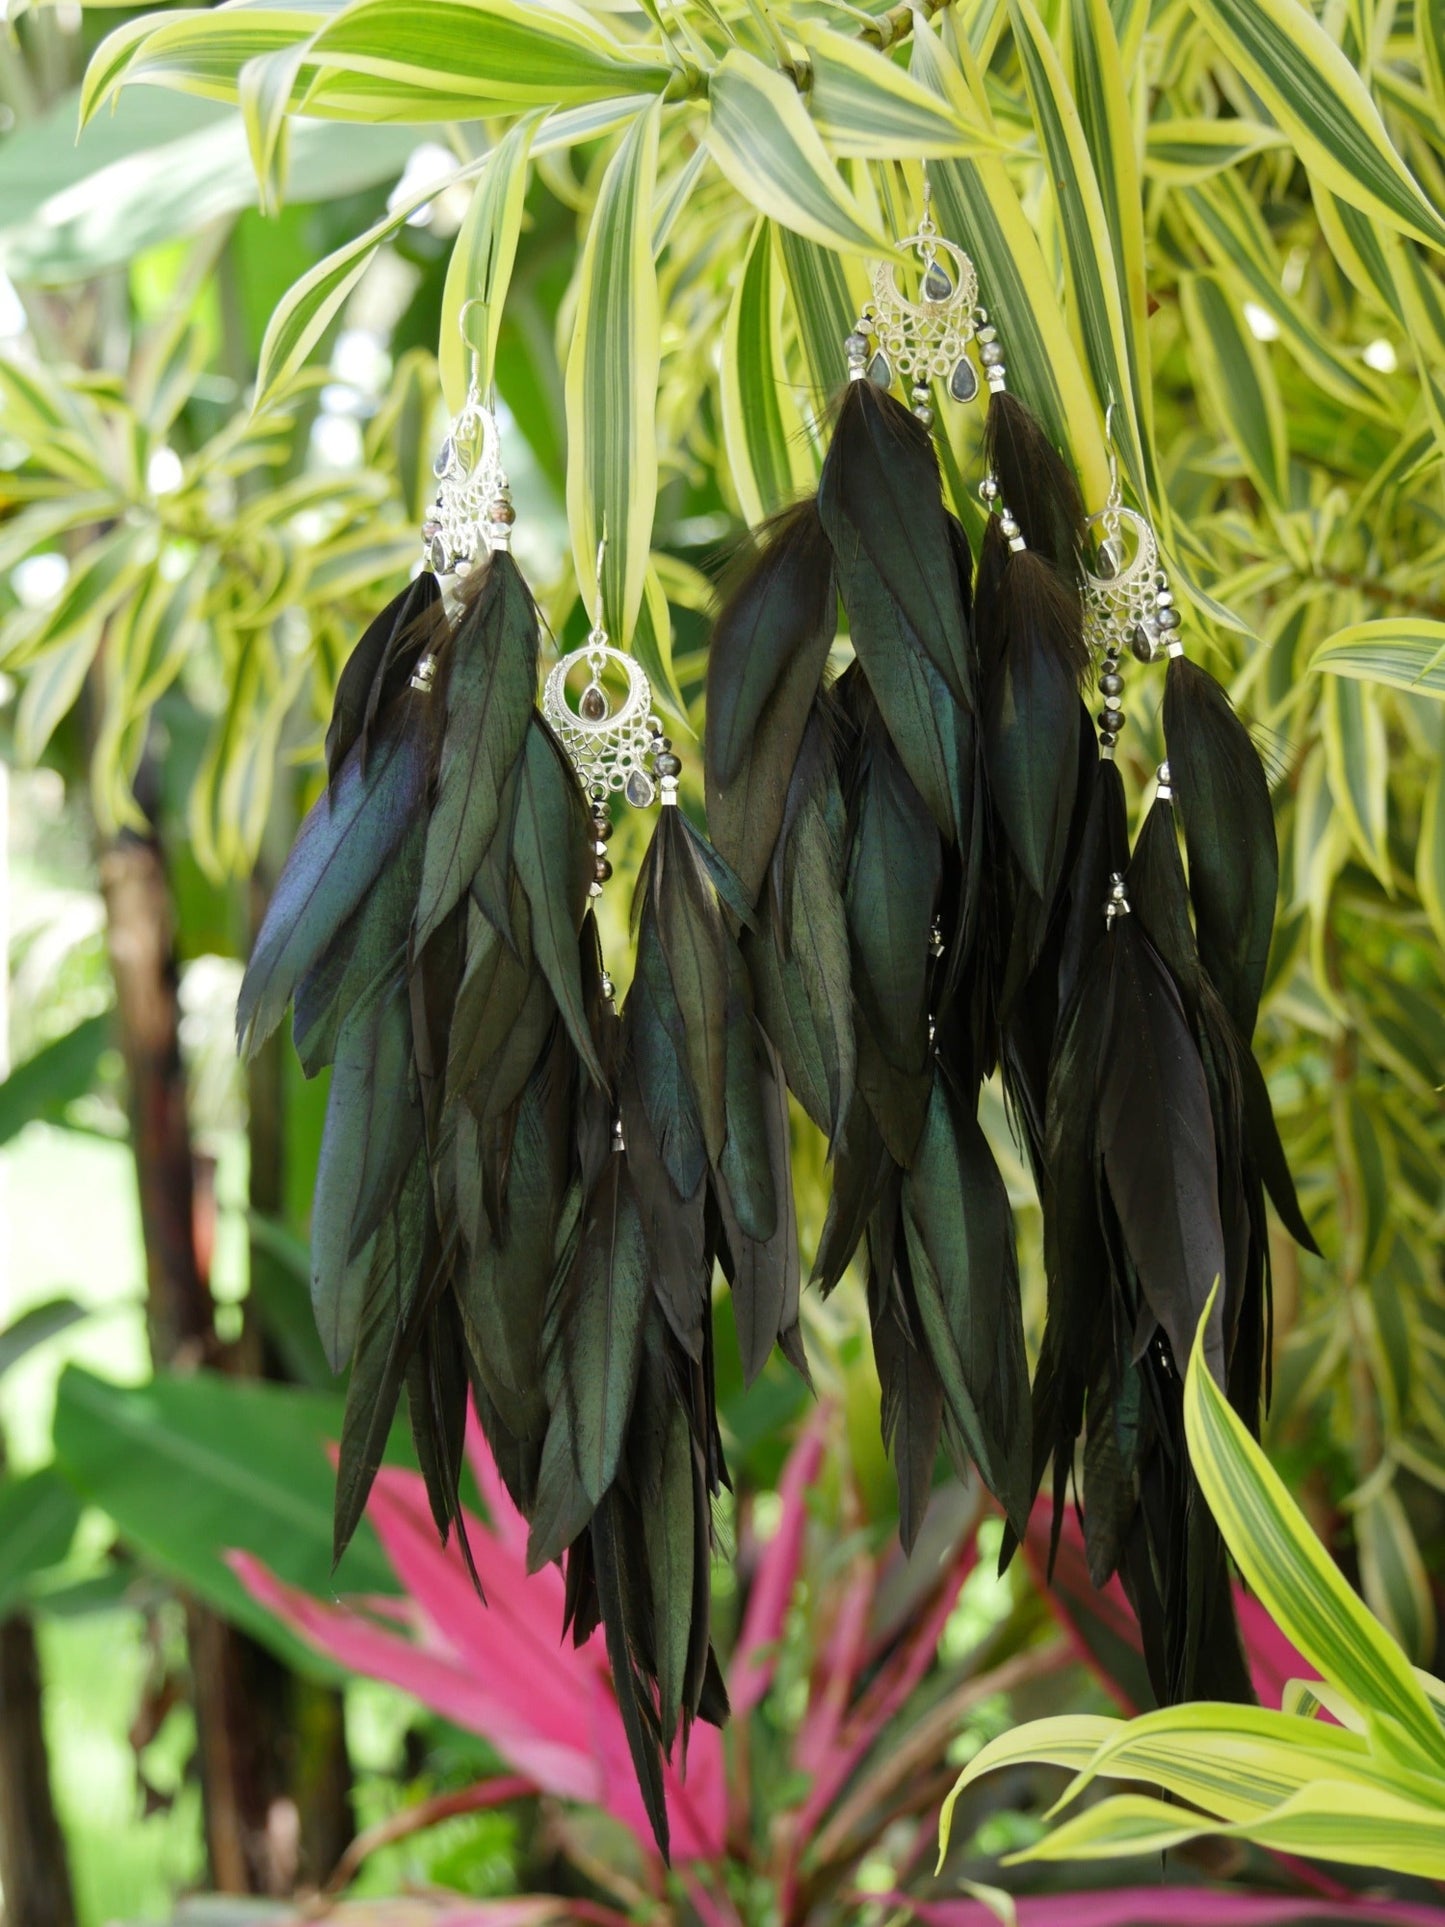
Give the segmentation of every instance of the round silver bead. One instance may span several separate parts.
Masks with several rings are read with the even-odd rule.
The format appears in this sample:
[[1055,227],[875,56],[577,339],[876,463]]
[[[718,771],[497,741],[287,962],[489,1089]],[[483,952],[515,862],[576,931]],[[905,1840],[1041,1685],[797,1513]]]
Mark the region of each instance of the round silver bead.
[[1003,362],[1003,347],[997,340],[991,340],[981,342],[980,351],[980,358],[985,368],[992,368],[1001,367]]
[[861,365],[868,359],[868,338],[861,333],[855,332],[847,336],[844,343],[845,354],[849,362]]
[[1006,539],[1012,540],[1021,533],[1020,526],[1014,518],[1006,513],[1000,516],[1000,531]]
[[925,403],[919,403],[913,408],[912,412],[917,420],[926,428],[930,428],[934,420],[934,412],[930,406]]
[[991,476],[987,476],[980,485],[980,493],[984,500],[991,502],[995,500],[999,493],[999,486],[995,478]]
[[1170,631],[1177,630],[1181,625],[1181,618],[1177,609],[1170,607],[1165,607],[1160,609],[1157,620],[1160,631]]

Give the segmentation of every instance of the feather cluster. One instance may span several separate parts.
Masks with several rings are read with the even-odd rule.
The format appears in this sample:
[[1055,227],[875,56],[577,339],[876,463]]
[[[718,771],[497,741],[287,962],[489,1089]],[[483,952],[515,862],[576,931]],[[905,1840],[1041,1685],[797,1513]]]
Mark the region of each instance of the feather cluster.
[[374,623],[345,666],[327,741],[329,786],[302,826],[255,945],[237,1011],[242,1047],[255,1051],[293,1005],[295,1042],[307,1074],[332,1069],[312,1228],[314,1310],[333,1368],[351,1367],[337,1485],[336,1556],[357,1526],[403,1390],[437,1526],[465,1541],[458,1493],[465,1414],[470,1396],[512,1497],[531,1522],[531,1564],[566,1561],[568,1623],[579,1642],[602,1622],[639,1781],[661,1846],[667,1845],[662,1763],[695,1718],[724,1719],[727,1699],[709,1641],[711,1502],[726,1478],[715,1412],[710,1294],[715,1263],[730,1278],[745,1366],[755,1375],[778,1341],[800,1367],[799,1278],[783,1075],[754,1003],[739,937],[749,914],[743,888],[677,808],[664,808],[637,887],[637,972],[623,1011],[615,1010],[589,905],[596,833],[576,774],[536,704],[539,616],[510,555],[502,551],[465,578],[459,611],[448,617],[434,577],[424,574]]
[[[902,1538],[911,1546],[923,1518],[940,1445],[976,1465],[1018,1533],[1051,1458],[1058,1519],[1076,1470],[1095,1581],[1121,1571],[1135,1601],[1158,1695],[1246,1695],[1222,1546],[1193,1482],[1183,1435],[1180,1369],[1217,1278],[1208,1360],[1251,1425],[1259,1423],[1270,1311],[1266,1192],[1292,1234],[1310,1245],[1250,1043],[1268,955],[1278,869],[1268,788],[1247,734],[1213,680],[1181,658],[1171,664],[1164,716],[1188,853],[1187,879],[1166,788],[1129,853],[1127,803],[1116,763],[1102,756],[1083,698],[1082,511],[1074,480],[1031,413],[1003,390],[992,395],[987,432],[990,514],[977,563],[946,503],[924,425],[869,380],[853,380],[843,398],[817,495],[774,522],[717,620],[709,666],[706,753],[709,823],[754,910],[742,943],[760,1024],[798,1101],[828,1138],[835,1180],[814,1274],[825,1292],[863,1250],[886,1440],[899,1478]],[[996,1070],[1034,1173],[1044,1216],[1048,1317],[1030,1401],[1009,1200],[976,1114],[982,1081]],[[825,674],[842,604],[853,657],[833,684]]]

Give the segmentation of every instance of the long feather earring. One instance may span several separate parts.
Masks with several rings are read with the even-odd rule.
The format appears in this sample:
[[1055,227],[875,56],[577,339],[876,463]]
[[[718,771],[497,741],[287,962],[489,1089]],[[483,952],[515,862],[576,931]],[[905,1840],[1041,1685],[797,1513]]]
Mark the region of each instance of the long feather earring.
[[1179,625],[1147,521],[1119,501],[1116,482],[1107,508],[1090,521],[1101,529],[1099,574],[1088,576],[1088,637],[1100,654],[1102,764],[1083,844],[1065,944],[1064,1011],[1049,1080],[1043,1200],[1050,1304],[1035,1387],[1035,1478],[1053,1451],[1056,1529],[1079,1434],[1087,1431],[1082,1480],[1086,1540],[1096,1583],[1120,1570],[1140,1618],[1152,1680],[1162,1701],[1202,1693],[1246,1699],[1251,1693],[1230,1608],[1227,1560],[1190,1470],[1183,1434],[1180,1376],[1211,1289],[1220,1287],[1205,1344],[1209,1366],[1256,1429],[1267,1368],[1269,1260],[1263,1189],[1277,1191],[1285,1224],[1312,1246],[1294,1196],[1258,1067],[1204,961],[1174,824],[1172,762],[1163,766],[1155,800],[1129,859],[1113,750],[1123,726],[1122,649],[1147,661]]
[[[934,382],[967,400],[981,385],[966,348],[978,325],[976,275],[965,252],[940,236],[926,209],[917,233],[900,243],[918,258],[916,299],[902,294],[891,263],[874,270],[874,296],[844,346],[848,374],[817,496],[780,517],[718,616],[710,652],[706,749],[709,826],[743,885],[752,916],[742,941],[762,1026],[799,1101],[829,1137],[835,1181],[814,1275],[826,1292],[866,1242],[875,1351],[883,1387],[883,1426],[900,1481],[902,1539],[911,1546],[924,1517],[939,1439],[979,1466],[1014,1518],[1021,1519],[1028,1474],[1026,1375],[1011,1218],[1002,1182],[974,1115],[979,1075],[958,1070],[953,1039],[971,1032],[972,978],[980,921],[979,673],[972,624],[972,558],[964,531],[945,506],[930,432]],[[824,681],[841,596],[855,660],[831,688]],[[911,410],[888,393],[896,374],[911,386]]]
[[[609,643],[599,621],[585,645],[553,668],[544,693],[544,716],[570,760],[589,808],[594,894],[607,881],[611,800],[662,808],[635,887],[635,975],[619,1017],[599,954],[593,965],[600,1056],[609,1070],[608,1092],[581,1105],[570,1233],[559,1253],[545,1313],[544,1372],[550,1403],[529,1557],[534,1566],[566,1554],[569,1618],[579,1639],[602,1621],[633,1757],[658,1842],[667,1849],[660,1763],[696,1717],[722,1720],[728,1704],[707,1635],[712,1500],[727,1478],[716,1420],[710,1286],[715,1261],[729,1279],[746,1377],[756,1377],[776,1344],[806,1374],[798,1323],[799,1276],[784,1079],[755,1013],[737,933],[752,913],[741,884],[679,807],[680,760],[651,710],[651,690],[639,664]],[[568,682],[586,670],[574,708]]]
[[[544,714],[535,706],[540,619],[509,552],[512,518],[495,421],[482,403],[474,362],[472,389],[437,458],[438,497],[424,529],[424,573],[369,630],[343,672],[329,739],[329,787],[303,825],[256,943],[237,1011],[243,1045],[254,1049],[294,1001],[296,1045],[308,1074],[334,1066],[313,1216],[313,1300],[329,1357],[351,1371],[335,1499],[338,1558],[358,1523],[403,1389],[440,1533],[461,1525],[458,1484],[469,1393],[510,1492],[531,1522],[533,1561],[567,1558],[569,1619],[579,1640],[602,1622],[638,1777],[661,1846],[668,1844],[661,1762],[695,1717],[724,1718],[727,1701],[707,1633],[712,1496],[725,1476],[713,1405],[708,1291],[714,1255],[725,1252],[754,1369],[777,1337],[801,1363],[785,1118],[777,1070],[747,1010],[744,969],[715,897],[738,889],[676,809],[666,809],[650,862],[639,938],[662,959],[618,1017],[590,906],[608,875],[609,797],[676,803],[678,763],[656,722],[642,673],[596,634],[582,653],[595,667],[576,712],[564,698],[573,657],[552,672]],[[706,1196],[669,1189],[681,1132],[708,1124]],[[628,672],[628,698],[615,715],[600,672],[616,659]],[[698,1040],[727,1037],[721,1071]]]

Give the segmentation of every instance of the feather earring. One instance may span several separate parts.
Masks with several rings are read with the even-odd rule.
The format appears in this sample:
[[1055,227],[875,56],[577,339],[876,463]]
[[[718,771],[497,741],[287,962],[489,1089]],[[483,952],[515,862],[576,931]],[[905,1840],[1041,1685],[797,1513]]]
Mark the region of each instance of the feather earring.
[[[798,1324],[799,1279],[785,1090],[775,1053],[757,1019],[737,933],[752,915],[741,883],[678,807],[681,763],[651,710],[651,689],[639,665],[609,643],[599,621],[586,644],[550,672],[542,709],[592,809],[593,894],[608,880],[609,802],[662,807],[635,889],[636,970],[619,1017],[600,957],[595,969],[611,1096],[587,1105],[579,1132],[572,1233],[559,1254],[545,1311],[544,1377],[552,1389],[529,1556],[533,1565],[566,1556],[569,1619],[578,1638],[602,1621],[635,1766],[658,1841],[667,1850],[660,1763],[695,1718],[723,1719],[727,1703],[707,1635],[712,1501],[726,1479],[715,1410],[710,1287],[715,1262],[729,1280],[746,1377],[756,1377],[776,1343],[806,1376]],[[585,667],[585,682],[574,708],[568,682]]]
[[[981,386],[967,346],[979,327],[976,274],[965,251],[940,236],[926,206],[918,232],[899,245],[915,252],[917,286],[905,296],[890,263],[874,270],[873,298],[844,344],[848,377],[816,496],[781,516],[722,607],[711,645],[705,750],[709,823],[720,852],[739,875],[750,916],[741,941],[762,1030],[800,1103],[827,1134],[836,1174],[814,1278],[826,1293],[864,1244],[885,1434],[899,1475],[903,1542],[910,1547],[924,1515],[939,1441],[978,1466],[1018,1520],[1028,1487],[1027,1379],[1008,1198],[974,1114],[988,1046],[974,1037],[992,998],[981,991],[983,786],[979,724],[982,685],[973,622],[973,561],[963,529],[946,507],[931,437],[933,383],[967,401]],[[855,660],[831,688],[824,680],[841,598]],[[896,375],[911,387],[911,409],[888,392]]]
[[[645,677],[600,634],[552,671],[542,710],[535,705],[540,618],[509,552],[512,517],[495,421],[482,403],[475,361],[470,393],[437,458],[438,497],[423,531],[426,570],[363,636],[343,674],[328,739],[328,788],[303,825],[254,948],[237,1012],[243,1046],[255,1049],[293,1002],[295,1039],[306,1072],[333,1072],[313,1215],[313,1299],[329,1357],[351,1371],[338,1470],[335,1541],[338,1558],[360,1519],[402,1389],[441,1536],[462,1521],[457,1491],[469,1395],[512,1496],[531,1522],[532,1560],[567,1559],[569,1620],[578,1639],[602,1622],[639,1781],[661,1847],[668,1845],[660,1763],[696,1717],[723,1719],[727,1703],[707,1632],[712,1497],[725,1477],[714,1407],[708,1295],[714,1256],[725,1258],[754,1370],[777,1338],[798,1362],[796,1261],[782,1080],[752,1013],[743,961],[720,904],[745,908],[737,882],[674,808],[665,809],[641,890],[640,967],[624,1018],[603,965],[592,905],[608,876],[609,800],[676,803],[678,762],[653,715]],[[703,1148],[706,1184],[689,1189],[684,1167],[688,1131]],[[583,658],[592,666],[576,710],[566,699],[567,677]],[[604,685],[621,668],[628,688],[619,709]]]
[[[1108,506],[1090,521],[1100,531],[1098,572],[1087,575],[1086,633],[1099,658],[1101,764],[1080,847],[1061,957],[1062,1020],[1049,1072],[1043,1194],[1049,1309],[1034,1390],[1036,1481],[1053,1451],[1056,1528],[1079,1436],[1087,1434],[1081,1474],[1086,1540],[1096,1583],[1120,1570],[1139,1616],[1153,1683],[1162,1701],[1204,1694],[1249,1698],[1249,1683],[1229,1605],[1228,1564],[1193,1480],[1183,1439],[1180,1370],[1212,1288],[1220,1287],[1205,1345],[1210,1366],[1251,1425],[1257,1427],[1266,1368],[1270,1268],[1263,1192],[1278,1187],[1288,1228],[1304,1231],[1258,1067],[1203,958],[1203,913],[1179,854],[1171,763],[1161,767],[1157,794],[1130,858],[1114,749],[1123,726],[1123,648],[1146,661],[1179,627],[1148,523],[1119,500],[1116,475]],[[1237,738],[1228,734],[1231,782],[1244,783]]]

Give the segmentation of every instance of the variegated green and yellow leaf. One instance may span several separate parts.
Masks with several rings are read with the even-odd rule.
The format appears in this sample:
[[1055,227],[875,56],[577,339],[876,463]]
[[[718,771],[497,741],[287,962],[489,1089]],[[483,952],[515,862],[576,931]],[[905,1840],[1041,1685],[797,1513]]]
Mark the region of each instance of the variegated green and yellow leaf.
[[[542,115],[535,113],[519,119],[492,152],[475,187],[468,211],[454,244],[443,293],[438,359],[443,392],[449,411],[455,415],[462,406],[474,373],[481,394],[491,390],[497,342],[522,225],[530,145]],[[464,308],[469,326],[462,328]]]
[[1277,509],[1286,509],[1289,501],[1289,451],[1284,409],[1265,347],[1254,337],[1222,282],[1211,274],[1196,274],[1181,279],[1181,297],[1196,366],[1227,442],[1237,448],[1256,487]]
[[792,82],[744,49],[736,47],[729,51],[710,80],[706,142],[720,170],[749,204],[786,227],[825,246],[870,255],[889,253],[889,243],[873,226],[838,171]]
[[1359,623],[1337,631],[1314,654],[1310,667],[1334,676],[1374,682],[1445,701],[1445,622],[1422,618],[1391,617]]
[[723,340],[720,379],[721,418],[730,472],[745,519],[755,527],[805,489],[810,476],[801,417],[787,380],[784,348],[782,292],[777,271],[771,221],[759,219],[731,302]]
[[[1009,386],[1039,414],[1056,445],[1071,454],[1088,501],[1103,501],[1109,485],[1108,459],[1102,432],[1102,413],[1094,399],[1035,234],[1003,163],[985,155],[976,160],[943,160],[929,169],[940,223],[967,248],[978,268],[982,302],[996,322],[1006,350]],[[912,64],[918,78],[946,98],[967,92],[982,100],[982,75],[964,75],[931,28],[918,24],[913,35]]]
[[970,104],[966,117],[956,100],[943,101],[896,63],[860,39],[809,21],[799,29],[812,69],[807,103],[814,122],[835,153],[884,160],[965,155],[1001,149],[1006,145]]
[[[571,346],[566,365],[567,507],[579,590],[589,610],[599,610],[615,644],[625,646],[632,635],[644,594],[657,494],[656,400],[660,357],[659,299],[651,239],[660,109],[655,105],[635,121],[607,166],[582,255]],[[598,546],[606,538],[599,584]]]
[[[1185,1388],[1185,1423],[1191,1459],[1202,1490],[1243,1577],[1282,1630],[1320,1674],[1377,1717],[1392,1721],[1412,1768],[1445,1775],[1445,1736],[1403,1653],[1352,1590],[1303,1517],[1269,1460],[1230,1406],[1203,1363],[1202,1338],[1197,1338]],[[1445,1866],[1445,1839],[1440,1840],[1440,1854]]]
[[1302,0],[1193,0],[1196,13],[1290,138],[1309,170],[1343,200],[1395,228],[1445,250],[1445,217],[1431,204],[1396,152],[1365,81]]

